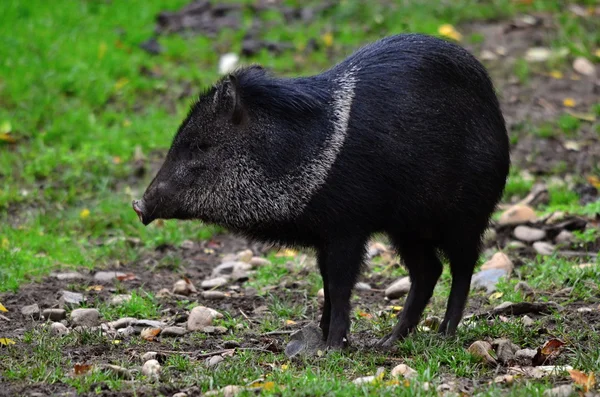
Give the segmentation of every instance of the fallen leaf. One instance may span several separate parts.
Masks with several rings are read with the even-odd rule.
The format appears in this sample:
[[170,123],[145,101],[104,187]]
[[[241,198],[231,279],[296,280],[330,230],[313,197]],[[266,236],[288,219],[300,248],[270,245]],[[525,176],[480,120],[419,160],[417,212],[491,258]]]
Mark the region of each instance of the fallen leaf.
[[593,176],[590,176],[586,177],[586,180],[593,186],[597,188],[600,188],[600,178],[592,175]]
[[501,298],[503,296],[503,292],[498,291],[490,295],[488,299],[491,301],[497,300]]
[[369,319],[373,318],[372,314],[366,312],[360,311],[358,313],[359,318],[360,317]]
[[550,76],[555,79],[562,79],[563,77],[563,73],[557,70],[554,70],[550,72]]
[[295,321],[291,320],[287,319],[289,320],[285,320],[285,325],[293,325],[298,324]]
[[326,47],[331,47],[333,44],[333,36],[331,32],[328,32],[322,35],[322,39]]
[[548,341],[547,341],[541,349],[542,354],[548,356],[557,352],[558,352],[561,347],[565,345],[565,343],[557,339],[552,339]]
[[117,165],[121,163],[122,161],[120,157],[118,156],[114,156],[113,159],[113,163]]
[[131,273],[127,273],[127,274],[120,276],[116,276],[116,280],[117,279],[120,281],[126,281],[133,280],[136,278],[135,274]]
[[104,287],[101,285],[94,285],[87,287],[86,291],[102,291]]
[[1,247],[4,249],[8,249],[9,247],[9,240],[7,238],[3,238],[1,242]]
[[563,105],[566,107],[574,107],[576,105],[576,101],[572,98],[565,98],[563,101]]
[[113,344],[117,345],[121,343],[121,340],[116,339],[112,341]]
[[115,89],[118,90],[119,90],[129,83],[129,81],[127,78],[121,77],[123,78],[119,78],[115,84]]
[[266,382],[259,382],[253,383],[250,385],[249,386],[254,388],[258,388],[262,389],[266,391],[272,391],[274,390],[276,386],[274,382],[273,381],[270,381]]
[[7,338],[0,338],[0,345],[4,346],[13,345],[16,343],[14,340]]
[[79,215],[81,219],[85,219],[88,218],[90,214],[90,210],[86,208],[82,210]]
[[596,117],[595,115],[591,113],[585,113],[575,112],[568,110],[567,109],[567,113],[576,118],[585,121],[591,122],[595,122],[596,121]]
[[440,26],[439,25],[438,32],[439,34],[446,37],[450,38],[454,40],[459,41],[462,39],[462,34],[457,31],[451,24],[444,24]]
[[284,371],[288,370],[289,366],[288,364],[282,364],[281,366],[281,370]]
[[92,365],[90,364],[75,364],[74,367],[74,371],[75,375],[79,375],[84,374],[90,371],[92,367]]
[[568,372],[575,383],[583,386],[584,392],[587,392],[595,386],[595,376],[593,371],[588,375],[580,371],[576,370],[569,370]]
[[161,332],[161,328],[146,328],[141,331],[140,336],[144,339],[148,341],[154,341],[157,335]]
[[8,133],[0,133],[0,141],[6,142],[9,143],[16,143],[16,139],[13,137]]
[[8,310],[4,307],[6,306],[3,306],[0,302],[0,312],[8,312]]

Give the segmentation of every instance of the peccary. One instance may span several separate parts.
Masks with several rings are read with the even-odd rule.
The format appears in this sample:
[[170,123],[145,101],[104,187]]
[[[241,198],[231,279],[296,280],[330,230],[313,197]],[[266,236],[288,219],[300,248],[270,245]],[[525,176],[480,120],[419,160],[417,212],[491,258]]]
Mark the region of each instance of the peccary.
[[325,300],[320,325],[328,348],[342,348],[348,336],[351,292],[361,270],[368,239],[373,233],[386,232],[409,272],[412,284],[396,327],[378,343],[386,348],[415,329],[442,271],[441,255],[448,259],[452,274],[452,285],[445,316],[438,331],[453,335],[463,314],[473,270],[480,253],[482,235],[503,192],[509,168],[509,144],[503,116],[492,83],[484,67],[466,49],[445,40],[417,33],[386,37],[365,46],[329,70],[310,77],[278,78],[259,66],[245,66],[224,77],[200,96],[177,131],[164,163],[140,200],[133,201],[133,208],[146,226],[156,219],[196,219],[220,225],[250,238],[289,246],[314,248],[323,282]]

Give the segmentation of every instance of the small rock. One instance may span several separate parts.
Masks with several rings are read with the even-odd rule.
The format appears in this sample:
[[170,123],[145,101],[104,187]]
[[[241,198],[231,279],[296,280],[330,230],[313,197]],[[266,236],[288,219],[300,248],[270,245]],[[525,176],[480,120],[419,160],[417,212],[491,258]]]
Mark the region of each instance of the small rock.
[[114,271],[98,271],[94,276],[94,280],[98,282],[103,282],[103,283],[112,281],[118,277],[122,277],[126,276],[126,273]]
[[551,216],[546,219],[545,223],[550,225],[555,224],[564,220],[566,213],[562,211],[555,211]]
[[162,330],[160,335],[166,337],[179,337],[183,336],[188,332],[185,328],[177,326],[171,326],[167,327]]
[[167,325],[165,322],[154,320],[140,319],[142,320],[137,320],[133,321],[130,325],[136,327],[136,328],[141,330],[143,328],[155,328],[164,329]]
[[98,310],[93,308],[84,308],[80,309],[74,309],[71,313],[71,319],[73,326],[94,327],[100,325],[100,314]]
[[577,309],[577,312],[582,313],[588,313],[593,312],[593,309],[588,307],[582,307]]
[[483,362],[489,365],[497,365],[497,361],[493,358],[489,352],[492,351],[492,347],[490,343],[483,341],[476,341],[468,348],[468,352],[474,356],[479,358],[483,360]]
[[146,362],[152,360],[156,360],[157,356],[158,358],[158,353],[153,351],[150,351],[145,353],[141,356],[141,360],[144,362]]
[[233,273],[243,271],[247,271],[251,269],[252,265],[248,263],[239,261],[233,261],[229,262],[225,262],[219,265],[213,269],[211,277],[227,277],[232,275]]
[[42,315],[45,319],[53,321],[60,321],[66,318],[66,310],[62,309],[45,309],[42,311]]
[[375,375],[360,377],[353,380],[353,383],[358,385],[371,383],[380,378],[382,373],[386,370],[382,367],[379,367],[377,370]]
[[234,53],[227,53],[223,54],[219,60],[219,64],[218,68],[219,74],[224,75],[229,73],[235,70],[237,66],[239,60],[239,56]]
[[573,242],[575,238],[574,234],[571,232],[566,230],[562,230],[555,238],[555,243],[560,244],[567,244]]
[[112,297],[110,303],[112,305],[120,305],[131,300],[131,295],[129,294],[117,294]]
[[78,272],[65,272],[63,273],[58,273],[54,274],[55,278],[61,281],[68,281],[83,280],[87,277]]
[[125,379],[132,379],[133,377],[132,373],[130,371],[123,367],[115,365],[109,364],[102,364],[97,367],[101,370],[104,370],[112,373],[116,375],[117,377]]
[[63,324],[59,322],[55,322],[50,325],[50,330],[52,334],[62,336],[60,335],[65,335],[69,333],[69,329]]
[[201,296],[205,299],[210,300],[218,300],[226,298],[227,295],[223,292],[219,291],[203,291]]
[[370,285],[367,283],[361,282],[359,282],[355,284],[355,289],[361,291],[368,291],[372,289]]
[[74,306],[78,306],[86,300],[83,294],[74,292],[66,291],[62,291],[60,300],[59,301],[59,305],[61,306],[70,305]]
[[122,337],[124,337],[134,335],[136,332],[135,328],[131,326],[126,326],[128,327],[118,329],[116,333]]
[[440,324],[441,324],[441,320],[439,317],[435,316],[429,316],[424,320],[423,324],[433,330],[437,330],[438,329]]
[[38,320],[40,317],[41,312],[39,307],[38,304],[30,304],[32,305],[23,306],[21,309],[21,314],[26,317],[31,318],[35,319],[33,320]]
[[533,289],[525,282],[521,281],[516,284],[514,288],[515,292],[522,292],[522,294],[526,297],[534,297],[535,293]]
[[173,394],[173,396],[171,397],[188,397],[188,394],[184,392],[180,392]]
[[252,257],[249,263],[252,267],[260,267],[268,265],[272,264],[271,263],[268,259],[260,257]]
[[216,355],[211,357],[206,360],[206,363],[208,367],[212,367],[216,366],[223,361],[224,361],[224,359],[223,357],[219,355]]
[[217,277],[215,278],[206,280],[201,283],[201,287],[204,289],[210,289],[219,287],[223,286],[227,284],[227,279],[223,277]]
[[572,395],[576,394],[573,385],[569,384],[565,384],[567,385],[561,385],[548,390],[544,391],[544,396],[551,397],[568,397]]
[[555,249],[555,247],[551,244],[546,242],[540,241],[533,243],[533,247],[536,252],[541,255],[546,255],[544,256],[552,255]]
[[322,288],[318,290],[317,294],[317,298],[324,299],[325,294],[324,293],[324,289]]
[[161,368],[161,367],[158,361],[154,359],[153,359],[146,361],[143,365],[141,370],[142,374],[150,378],[156,379],[159,375]]
[[124,317],[126,318],[121,318],[115,321],[108,323],[111,328],[117,329],[126,328],[138,320],[136,318],[128,317]]
[[523,249],[527,247],[527,245],[520,241],[512,240],[514,241],[509,241],[507,245],[506,246],[507,249],[512,250],[518,250]]
[[314,355],[320,350],[325,351],[325,342],[322,337],[322,330],[315,325],[310,324],[290,335],[290,340],[286,346],[284,351],[287,357],[291,358],[299,354],[306,355]]
[[502,213],[498,221],[498,225],[517,225],[536,220],[536,215],[534,209],[526,205],[517,204],[511,207]]
[[490,269],[482,270],[473,275],[471,282],[471,287],[474,289],[486,289],[486,293],[490,293],[496,290],[496,285],[501,278],[507,276],[507,271],[504,269],[494,269]]
[[187,250],[193,249],[195,246],[194,242],[190,240],[185,240],[180,244],[180,248]]
[[596,73],[596,71],[593,63],[587,59],[583,57],[579,56],[581,57],[578,57],[574,60],[573,65],[574,70],[580,74],[587,76],[593,77]]
[[197,291],[195,287],[191,282],[187,282],[187,281],[182,279],[180,280],[179,280],[174,283],[172,293],[174,294],[188,296],[193,293],[196,293]]
[[574,265],[571,267],[575,268],[584,269],[591,268],[596,266],[596,264],[592,263],[582,263],[584,264]]
[[518,364],[524,366],[528,366],[532,364],[533,359],[536,355],[537,353],[537,349],[531,349],[525,348],[527,349],[521,349],[516,351],[515,354],[515,359]]
[[530,317],[526,315],[524,316],[523,316],[521,320],[526,327],[529,327],[533,326],[534,322],[534,320]]
[[493,383],[502,383],[510,385],[511,384],[514,382],[514,376],[512,375],[499,375],[494,378]]
[[221,318],[224,316],[217,311],[213,309],[203,306],[197,306],[192,309],[188,318],[187,325],[188,330],[193,331],[201,331],[206,327],[211,325],[214,319]]
[[172,295],[170,291],[168,289],[164,288],[157,292],[156,297],[161,298],[163,298],[168,297]]
[[496,356],[498,360],[502,363],[506,364],[512,362],[515,356],[515,353],[519,350],[519,346],[516,345],[509,340],[504,338],[493,340],[492,345],[496,350]]
[[489,50],[483,50],[480,55],[480,59],[484,61],[492,61],[497,59],[498,57],[495,53]]
[[230,397],[234,397],[244,391],[244,388],[240,386],[232,385],[228,385],[219,390],[214,390],[208,391],[202,395],[207,396],[215,396]]
[[249,249],[238,252],[236,255],[237,259],[237,260],[242,262],[249,263],[250,261],[253,257],[254,256],[252,250]]
[[516,238],[522,241],[529,242],[533,242],[541,240],[546,237],[546,232],[543,230],[526,226],[524,225],[519,225],[514,229],[513,234]]
[[391,370],[391,376],[394,377],[403,376],[404,378],[411,379],[417,377],[418,375],[417,371],[413,369],[405,364],[400,364],[396,366]]
[[222,326],[204,326],[200,331],[206,334],[223,334],[227,332],[227,328]]
[[514,268],[513,263],[507,255],[501,252],[498,252],[493,255],[491,259],[486,262],[481,266],[481,270],[496,269],[501,269],[505,270],[507,274],[510,274]]
[[543,62],[549,59],[551,55],[551,51],[549,48],[541,47],[532,47],[527,50],[525,54],[525,60],[529,62]]
[[392,283],[385,291],[385,296],[389,299],[396,299],[401,297],[409,292],[411,284],[410,277],[406,276],[399,279]]

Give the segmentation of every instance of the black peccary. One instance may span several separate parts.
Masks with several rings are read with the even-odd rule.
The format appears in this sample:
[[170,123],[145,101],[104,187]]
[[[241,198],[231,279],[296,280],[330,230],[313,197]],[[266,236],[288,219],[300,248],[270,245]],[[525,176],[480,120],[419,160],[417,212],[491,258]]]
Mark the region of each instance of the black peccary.
[[448,257],[453,279],[445,317],[438,330],[453,335],[460,320],[468,295],[473,270],[480,252],[481,237],[503,192],[509,168],[509,145],[505,124],[491,80],[483,66],[463,48],[444,40],[418,34],[389,36],[364,47],[334,67],[316,76],[293,78],[272,77],[260,66],[245,67],[225,77],[203,93],[179,128],[163,165],[141,199],[132,205],[145,226],[157,218],[194,219],[219,224],[251,238],[285,245],[315,248],[324,285],[325,301],[320,324],[328,347],[341,348],[349,330],[350,294],[360,272],[367,239],[375,232],[387,233],[408,269],[412,285],[398,323],[379,344],[389,346],[415,328],[443,269],[439,254]]

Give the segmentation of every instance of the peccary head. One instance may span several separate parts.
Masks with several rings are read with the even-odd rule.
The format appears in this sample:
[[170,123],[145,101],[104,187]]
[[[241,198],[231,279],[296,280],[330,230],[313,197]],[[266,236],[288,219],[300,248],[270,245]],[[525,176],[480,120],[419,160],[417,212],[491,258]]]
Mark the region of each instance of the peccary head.
[[[250,66],[223,78],[200,96],[179,128],[163,164],[141,199],[133,201],[133,208],[145,226],[157,219],[197,219],[230,227],[245,229],[257,223],[293,216],[307,201],[311,193],[307,188],[306,180],[312,178],[315,186],[320,180],[311,174],[318,173],[318,168],[310,167],[310,163],[319,160],[318,156],[311,158],[310,154],[321,141],[312,139],[313,143],[306,143],[309,134],[305,133],[317,115],[324,113],[325,93],[310,88],[310,84],[301,79],[292,84],[287,80],[268,77],[265,70],[258,66]],[[285,141],[291,137],[293,142]]]

